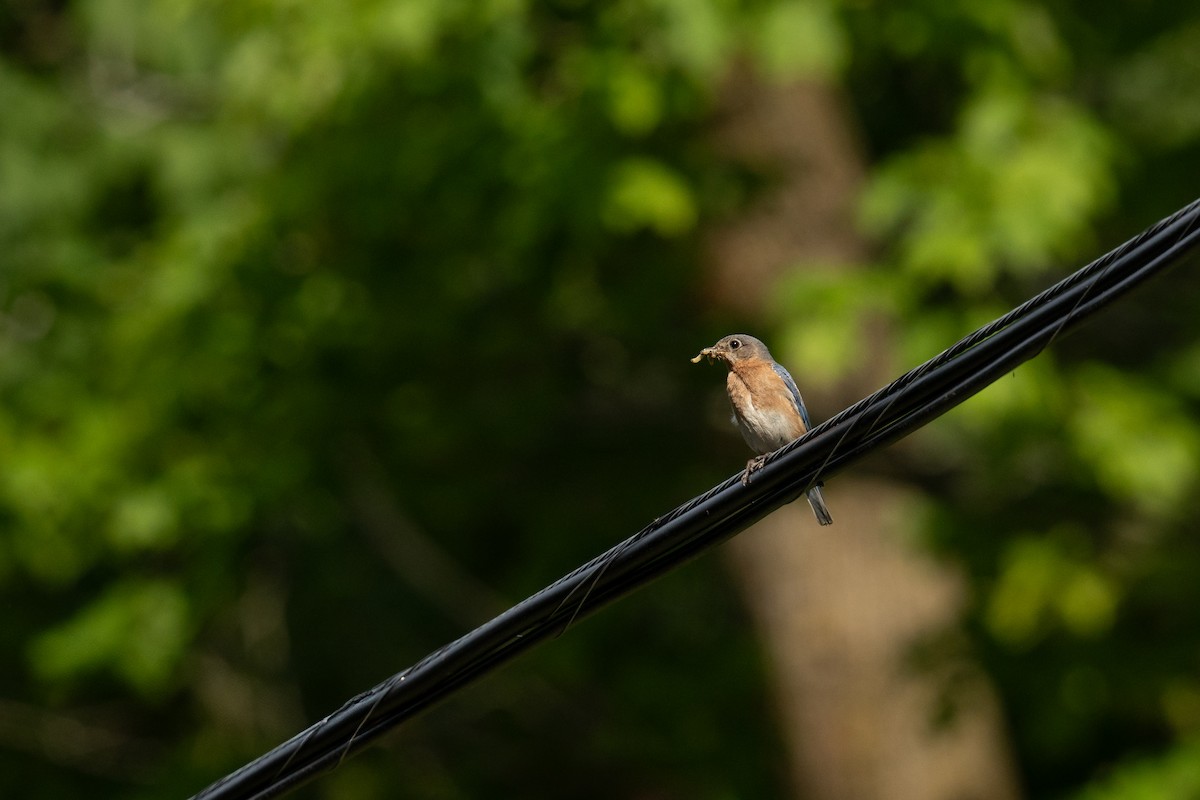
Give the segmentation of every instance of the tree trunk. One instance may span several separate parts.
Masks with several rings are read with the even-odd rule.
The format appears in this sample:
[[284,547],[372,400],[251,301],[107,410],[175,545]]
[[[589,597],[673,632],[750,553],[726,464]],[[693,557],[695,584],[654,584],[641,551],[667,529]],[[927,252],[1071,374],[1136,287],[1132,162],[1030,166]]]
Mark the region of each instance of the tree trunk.
[[[779,717],[787,740],[797,796],[822,800],[1008,800],[1019,796],[998,708],[987,681],[970,665],[955,665],[956,713],[938,721],[936,714],[947,677],[912,665],[912,647],[920,638],[952,626],[963,605],[962,582],[951,569],[935,562],[911,543],[917,497],[899,484],[849,474],[840,475],[825,488],[834,526],[819,528],[804,501],[783,508],[735,540],[729,548],[731,562],[766,643]],[[766,299],[780,276],[803,260],[852,269],[865,249],[853,228],[853,210],[865,170],[846,110],[833,90],[813,83],[769,86],[741,68],[731,77],[716,135],[718,147],[772,176],[771,190],[742,217],[711,236],[708,288],[713,302],[761,319]],[[818,420],[885,382],[879,359],[864,353],[859,373],[837,390],[805,383],[801,364],[793,370]],[[882,330],[871,347],[877,354],[889,345]]]

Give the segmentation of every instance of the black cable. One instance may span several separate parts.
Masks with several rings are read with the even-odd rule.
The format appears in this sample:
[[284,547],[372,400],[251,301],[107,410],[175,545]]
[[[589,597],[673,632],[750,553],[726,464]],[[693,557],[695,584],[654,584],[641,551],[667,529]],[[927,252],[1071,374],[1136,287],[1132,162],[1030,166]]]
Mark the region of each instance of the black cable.
[[859,459],[928,423],[1044,349],[1052,340],[1155,275],[1200,244],[1200,204],[1197,200],[842,412],[769,457],[748,487],[736,475],[651,523],[640,532],[488,622],[350,701],[333,714],[197,794],[194,800],[260,800],[278,796],[336,765],[418,712],[546,638],[561,633],[576,618],[596,610],[737,533],[780,506],[799,497],[814,481],[835,474]]

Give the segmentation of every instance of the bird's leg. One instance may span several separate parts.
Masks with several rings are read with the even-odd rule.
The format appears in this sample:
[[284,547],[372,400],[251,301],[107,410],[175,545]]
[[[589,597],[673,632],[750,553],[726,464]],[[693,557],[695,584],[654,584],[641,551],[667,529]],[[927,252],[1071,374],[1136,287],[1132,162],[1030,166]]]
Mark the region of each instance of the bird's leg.
[[766,460],[766,454],[754,457],[748,460],[741,481],[744,486],[748,485],[750,481],[750,477],[752,473],[762,468]]

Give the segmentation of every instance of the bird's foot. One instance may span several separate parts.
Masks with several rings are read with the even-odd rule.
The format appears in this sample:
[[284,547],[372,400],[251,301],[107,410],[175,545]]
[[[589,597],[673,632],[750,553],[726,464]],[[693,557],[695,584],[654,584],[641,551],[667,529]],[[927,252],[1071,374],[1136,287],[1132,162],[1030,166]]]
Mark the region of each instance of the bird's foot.
[[745,486],[749,484],[752,473],[762,468],[766,460],[766,455],[760,455],[748,460],[746,466],[745,470],[742,476],[741,483]]

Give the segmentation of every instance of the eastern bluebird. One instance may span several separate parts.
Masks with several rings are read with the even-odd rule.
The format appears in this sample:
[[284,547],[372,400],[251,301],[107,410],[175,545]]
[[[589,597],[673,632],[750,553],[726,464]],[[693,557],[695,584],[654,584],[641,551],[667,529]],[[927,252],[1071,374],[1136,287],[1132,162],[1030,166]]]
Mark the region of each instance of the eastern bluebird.
[[[742,478],[743,485],[748,484],[752,473],[764,464],[766,455],[803,435],[811,428],[810,417],[794,380],[783,366],[775,362],[765,344],[756,338],[743,334],[733,334],[720,339],[716,344],[701,351],[691,362],[697,363],[704,357],[725,362],[728,367],[727,388],[734,416],[733,420],[750,448],[760,455],[749,460]],[[819,523],[826,526],[833,522],[824,500],[819,483],[807,490],[807,498]]]

